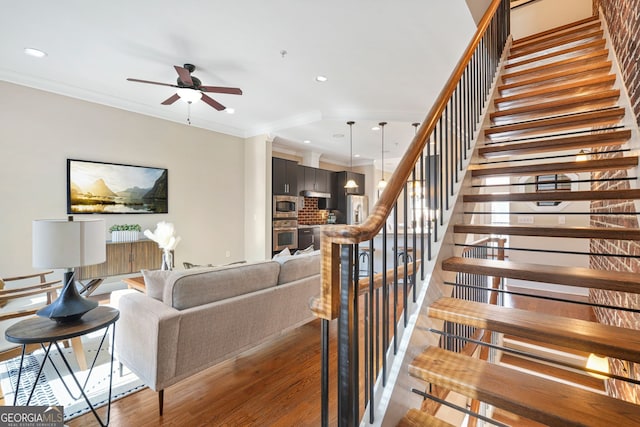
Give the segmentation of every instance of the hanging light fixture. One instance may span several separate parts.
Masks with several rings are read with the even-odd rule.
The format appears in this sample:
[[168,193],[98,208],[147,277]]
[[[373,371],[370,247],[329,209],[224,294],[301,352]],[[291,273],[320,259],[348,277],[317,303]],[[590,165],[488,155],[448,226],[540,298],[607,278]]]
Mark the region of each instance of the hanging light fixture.
[[385,180],[384,169],[384,126],[388,123],[386,122],[380,122],[379,124],[381,131],[381,178],[379,182],[378,183],[378,189],[382,191],[386,187],[387,183]]
[[[352,127],[355,122],[353,121],[348,121],[347,124],[349,125],[350,129],[350,172],[353,172],[353,163],[352,165],[353,156],[352,147],[353,149],[352,138]],[[354,179],[348,179],[344,186],[345,189],[354,189],[358,188],[358,186]]]

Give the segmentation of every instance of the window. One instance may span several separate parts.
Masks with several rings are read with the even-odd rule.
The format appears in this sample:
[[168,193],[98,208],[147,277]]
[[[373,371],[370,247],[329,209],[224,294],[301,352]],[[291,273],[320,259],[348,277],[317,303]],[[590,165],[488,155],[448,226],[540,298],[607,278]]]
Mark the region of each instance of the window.
[[[492,202],[490,207],[491,215],[490,220],[491,224],[509,224],[509,216],[510,206],[509,202]],[[493,186],[503,186],[509,185],[510,181],[509,177],[497,176],[499,177],[488,177],[486,180],[486,185]]]
[[[535,192],[561,191],[571,191],[571,179],[566,175],[561,174],[561,175],[556,174],[554,175],[543,175],[535,177]],[[562,201],[539,201],[536,206],[558,206]]]

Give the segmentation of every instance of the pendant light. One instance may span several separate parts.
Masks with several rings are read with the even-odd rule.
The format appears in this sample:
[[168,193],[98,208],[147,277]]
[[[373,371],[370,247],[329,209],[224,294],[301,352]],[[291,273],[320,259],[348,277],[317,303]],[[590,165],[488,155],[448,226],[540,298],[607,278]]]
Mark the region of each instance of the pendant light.
[[[355,122],[353,121],[348,121],[347,124],[349,125],[350,129],[350,172],[353,172],[353,166],[352,161],[353,157],[352,148],[353,144],[352,143],[352,127]],[[358,186],[354,179],[348,179],[345,185],[344,186],[345,189],[354,189],[358,188]]]
[[381,192],[386,187],[387,183],[385,180],[384,171],[384,126],[388,123],[386,122],[380,122],[379,125],[381,129],[381,178],[379,182],[378,183],[378,188]]

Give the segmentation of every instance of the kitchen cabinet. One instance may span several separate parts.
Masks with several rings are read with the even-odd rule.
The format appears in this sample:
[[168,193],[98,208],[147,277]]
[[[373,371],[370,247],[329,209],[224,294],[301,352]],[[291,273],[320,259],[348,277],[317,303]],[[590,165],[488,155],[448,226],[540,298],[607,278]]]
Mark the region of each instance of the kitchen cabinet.
[[313,244],[314,250],[320,250],[320,226],[310,226],[308,227],[300,227],[298,230],[298,249],[302,250],[307,248]]
[[298,167],[298,187],[300,191],[306,190],[309,191],[313,191],[325,193],[331,193],[331,171],[300,165]]
[[106,242],[106,261],[100,264],[82,267],[76,269],[76,280],[80,280],[128,274],[135,273],[139,273],[141,269],[160,269],[162,260],[162,252],[155,241],[149,240],[140,240],[129,242]]
[[297,162],[289,160],[274,157],[272,160],[272,191],[274,195],[298,195],[298,166]]

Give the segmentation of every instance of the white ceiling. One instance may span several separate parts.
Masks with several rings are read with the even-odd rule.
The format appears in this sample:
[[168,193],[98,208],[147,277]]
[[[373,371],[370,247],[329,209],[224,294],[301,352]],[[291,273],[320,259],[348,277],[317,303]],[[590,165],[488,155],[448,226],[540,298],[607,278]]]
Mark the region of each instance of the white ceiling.
[[[349,162],[349,129],[345,122],[353,119],[353,153],[362,156],[353,163],[367,163],[380,158],[380,133],[370,129],[380,121],[390,122],[385,129],[386,158],[400,156],[414,133],[410,123],[422,120],[476,29],[465,0],[269,0],[98,1],[76,0],[30,0],[6,3],[0,16],[0,80],[3,80],[186,124],[188,106],[181,100],[169,106],[159,104],[175,92],[174,88],[129,82],[127,77],[174,84],[177,76],[173,65],[196,64],[196,75],[204,85],[241,87],[244,95],[210,94],[214,99],[235,110],[235,114],[219,112],[200,101],[191,106],[191,123],[195,126],[242,137],[269,134],[276,146],[298,152],[309,151],[324,153],[321,160]],[[27,56],[22,51],[27,47],[41,49],[49,54],[42,60]],[[316,75],[327,75],[326,83],[315,82]]]

